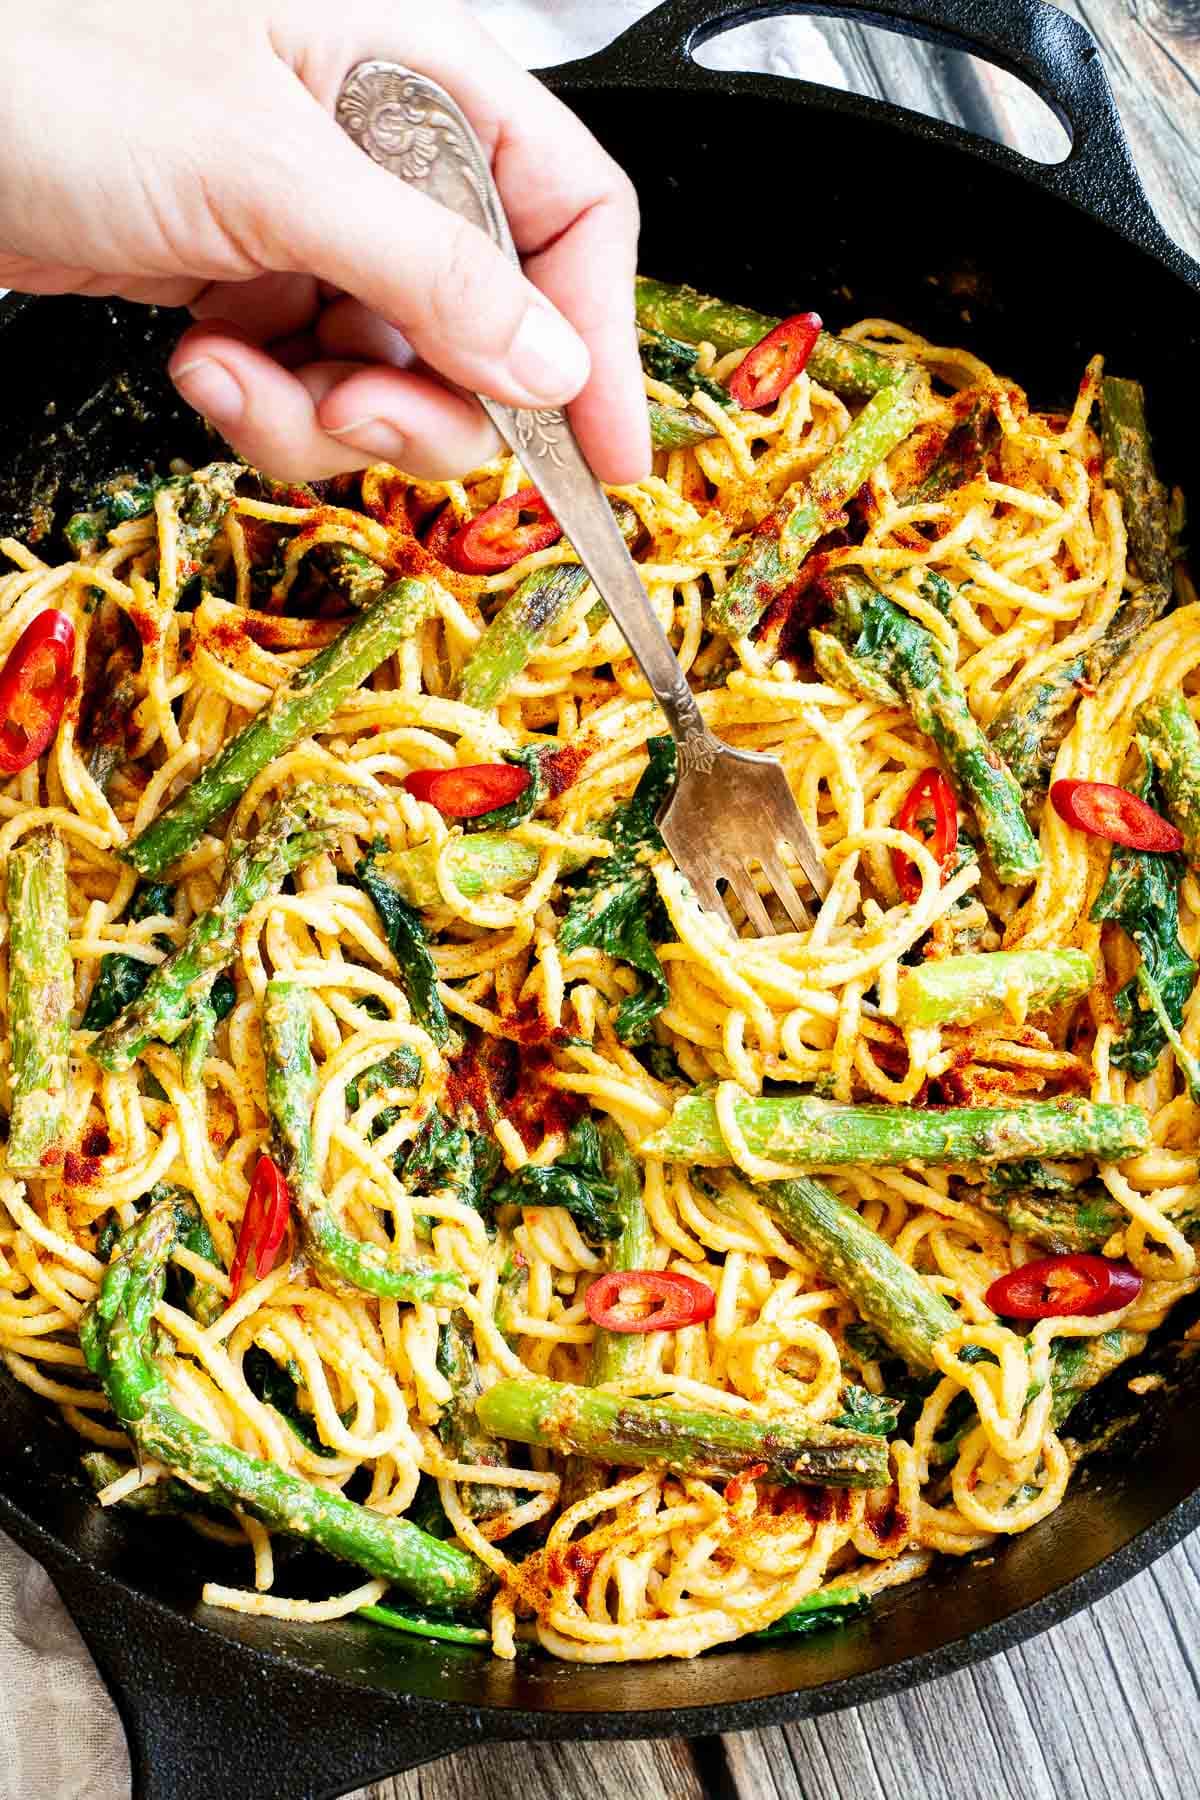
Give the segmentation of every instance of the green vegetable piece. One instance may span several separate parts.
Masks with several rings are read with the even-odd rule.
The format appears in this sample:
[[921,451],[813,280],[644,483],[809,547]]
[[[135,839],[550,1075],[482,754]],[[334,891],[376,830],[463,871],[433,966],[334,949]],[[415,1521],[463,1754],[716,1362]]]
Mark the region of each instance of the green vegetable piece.
[[477,1416],[486,1429],[502,1437],[619,1466],[664,1467],[681,1474],[731,1477],[758,1463],[766,1464],[765,1480],[777,1483],[859,1487],[884,1485],[888,1478],[887,1442],[869,1434],[845,1431],[797,1418],[758,1420],[663,1401],[620,1397],[534,1376],[498,1381],[476,1403]]
[[[83,1029],[100,1031],[109,1025],[144,989],[155,965],[119,952],[112,952],[103,956],[81,1023]],[[130,920],[139,921],[158,915],[170,917],[174,914],[174,887],[164,883],[139,884],[130,904]],[[154,940],[157,947],[167,953],[172,949],[171,940],[160,933]]]
[[382,1089],[391,1088],[414,1089],[419,1086],[423,1065],[417,1052],[405,1044],[398,1047],[378,1062],[347,1082],[345,1089],[346,1107],[353,1113],[369,1097]]
[[[481,1392],[472,1332],[454,1317],[439,1329],[437,1367],[453,1388],[452,1398],[443,1408],[437,1424],[437,1434],[448,1457],[459,1462],[499,1467],[511,1466],[509,1446],[480,1428],[474,1405]],[[466,1483],[460,1487],[460,1500],[468,1516],[477,1519],[491,1518],[509,1510],[516,1499],[511,1490],[480,1483]]]
[[1028,797],[1036,798],[1045,791],[1060,745],[1067,734],[1081,685],[1099,687],[1171,603],[1173,554],[1166,493],[1155,472],[1141,386],[1134,382],[1106,376],[1101,385],[1101,422],[1106,478],[1120,494],[1128,541],[1141,585],[1124,599],[1098,642],[1031,680],[1014,684],[992,721],[989,735]]
[[275,804],[259,834],[231,856],[214,906],[193,920],[181,944],[151,972],[140,993],[92,1044],[89,1052],[102,1067],[115,1072],[129,1068],[153,1039],[175,1044],[199,1018],[204,1030],[216,1022],[210,998],[218,977],[236,952],[238,926],[255,904],[278,891],[287,873],[326,848],[347,817],[338,807],[359,790],[305,783]]
[[[644,1207],[641,1167],[622,1133],[611,1119],[604,1119],[598,1128],[602,1169],[613,1190],[615,1210],[621,1223],[618,1234],[610,1240],[608,1260],[610,1270],[637,1270],[649,1268],[654,1236]],[[645,1334],[616,1332],[597,1327],[592,1347],[588,1378],[590,1386],[599,1387],[638,1372],[646,1363],[648,1352]]]
[[932,634],[856,573],[841,570],[823,583],[833,601],[837,632],[856,664],[880,677],[899,692],[918,726],[942,753],[959,793],[971,804],[998,878],[1007,884],[1027,881],[1041,866],[1041,852],[1025,817],[1020,787],[971,714],[963,687],[949,658]]
[[619,1237],[625,1224],[615,1184],[605,1176],[599,1131],[594,1121],[587,1115],[576,1123],[558,1160],[548,1165],[526,1165],[496,1186],[491,1195],[492,1207],[510,1204],[525,1206],[562,1206],[570,1213],[584,1237],[595,1244]]
[[356,867],[356,877],[371,899],[383,925],[386,939],[399,964],[407,995],[414,1017],[440,1048],[451,1039],[451,1027],[438,991],[436,970],[428,945],[428,936],[418,914],[402,897],[397,888],[377,867],[377,853],[373,848]]
[[430,589],[420,581],[400,580],[346,626],[339,636],[276,691],[261,712],[236,734],[190,784],[120,854],[144,876],[157,876],[193,847],[211,821],[233,806],[260,772],[302,737],[315,733],[401,643],[417,631],[429,615],[433,604]]
[[387,585],[387,573],[368,556],[350,546],[342,544],[322,544],[313,552],[313,558],[334,589],[358,612],[377,599]]
[[[1113,850],[1107,877],[1090,913],[1092,920],[1119,923],[1134,941],[1142,963],[1136,977],[1115,994],[1116,1011],[1128,1028],[1112,1047],[1111,1061],[1141,1080],[1152,1071],[1169,1040],[1170,1028],[1177,1033],[1199,969],[1179,939],[1179,884],[1185,868],[1182,857],[1138,851],[1117,845]],[[1147,768],[1141,793],[1153,806],[1157,800],[1152,772]]]
[[813,626],[809,634],[814,666],[824,682],[871,702],[891,706],[901,704],[901,696],[888,680],[867,663],[856,659],[839,639]]
[[1192,867],[1200,866],[1200,734],[1184,696],[1178,689],[1168,689],[1145,702],[1135,714],[1134,727],[1139,745],[1153,769],[1165,799],[1167,813],[1184,835],[1184,853]]
[[[638,323],[645,329],[662,331],[692,342],[710,341],[720,355],[736,348],[751,348],[781,322],[778,318],[702,295],[689,287],[663,283],[639,275],[634,286]],[[903,379],[906,364],[822,331],[815,344],[806,367],[813,380],[847,398],[864,398]]]
[[1099,1180],[1078,1181],[1054,1165],[1035,1159],[1024,1159],[1014,1163],[997,1165],[988,1170],[977,1201],[988,1211],[1001,1218],[1011,1231],[1027,1237],[1041,1248],[1055,1254],[1099,1252],[1115,1232],[1125,1226],[1129,1216]]
[[294,1362],[282,1367],[260,1345],[250,1345],[242,1360],[242,1371],[251,1390],[260,1401],[272,1407],[281,1417],[301,1443],[312,1452],[328,1459],[338,1453],[325,1444],[317,1434],[313,1415],[299,1404],[299,1393],[302,1385],[299,1368]]
[[1147,1334],[1118,1328],[1094,1338],[1065,1340],[1057,1344],[1051,1379],[1054,1395],[1050,1418],[1051,1428],[1057,1431],[1066,1420],[1080,1399],[1119,1366],[1141,1353],[1148,1341]]
[[619,804],[602,830],[614,851],[574,886],[570,906],[559,930],[558,945],[563,954],[590,944],[638,969],[647,979],[641,990],[625,999],[618,1008],[614,1027],[622,1041],[635,1046],[649,1037],[653,1021],[669,1001],[669,988],[652,940],[666,935],[668,928],[648,861],[664,849],[655,820],[674,782],[676,759],[674,741],[660,736],[648,741],[649,763],[629,801]]
[[841,1410],[830,1422],[835,1426],[888,1438],[896,1433],[903,1402],[884,1395],[876,1395],[855,1383],[848,1383],[843,1386],[840,1398]]
[[638,332],[639,352],[643,368],[650,377],[667,385],[688,396],[698,389],[726,410],[734,409],[734,403],[727,389],[713,379],[699,372],[697,367],[698,351],[696,346],[651,328],[640,327]]
[[7,903],[9,919],[9,1011],[11,1038],[11,1099],[7,1161],[10,1169],[42,1172],[43,1158],[61,1146],[69,1070],[70,1013],[73,997],[73,968],[69,940],[67,860],[64,842],[51,825],[33,827],[10,850],[7,866]]
[[100,1381],[121,1427],[132,1437],[140,1457],[153,1459],[198,1483],[207,1495],[224,1506],[243,1509],[273,1530],[304,1538],[330,1553],[398,1586],[424,1604],[457,1612],[479,1604],[492,1582],[489,1572],[465,1551],[431,1537],[406,1520],[374,1512],[218,1440],[177,1410],[150,1349],[153,1310],[162,1295],[166,1262],[179,1231],[174,1205],[168,1201],[153,1208],[123,1236],[95,1299],[82,1315],[80,1335],[87,1366]]
[[972,1023],[1006,1013],[1015,1002],[1020,1020],[1086,994],[1095,980],[1095,967],[1089,955],[1077,949],[980,953],[957,955],[901,969],[897,992],[897,1021],[906,1027]]
[[693,447],[699,443],[713,439],[717,435],[716,428],[706,416],[689,408],[670,407],[655,401],[648,401],[648,408],[652,448],[670,450]]
[[402,1633],[427,1639],[453,1643],[488,1646],[491,1641],[491,1632],[485,1628],[453,1624],[449,1621],[423,1618],[409,1613],[403,1614],[390,1607],[372,1605],[359,1608],[357,1616]]
[[[463,703],[486,711],[497,706],[591,580],[580,563],[547,566],[533,571],[518,584],[488,625],[459,677],[458,698]],[[642,528],[637,513],[626,501],[611,501],[613,511],[626,543],[633,544]]]
[[286,1179],[307,1256],[323,1278],[336,1287],[409,1302],[424,1300],[451,1305],[462,1297],[462,1281],[456,1272],[436,1269],[415,1258],[404,1264],[382,1247],[355,1239],[333,1218],[314,1168],[311,1118],[317,1082],[310,1042],[311,990],[295,982],[275,978],[267,984],[262,1017],[263,1044],[267,1068],[267,1104],[272,1126],[273,1155]]
[[[746,1097],[735,1104],[737,1122],[753,1154],[802,1167],[828,1167],[852,1164],[949,1166],[1006,1161],[1033,1155],[1053,1158],[1089,1156],[1113,1162],[1148,1148],[1150,1125],[1142,1108],[1068,1100],[1024,1103],[1018,1106],[916,1110],[885,1105],[840,1106],[808,1094],[784,1097]],[[713,1096],[695,1091],[677,1101],[671,1121],[643,1142],[640,1154],[709,1167],[725,1166],[733,1161],[719,1129]]]
[[951,1306],[865,1222],[856,1211],[812,1178],[798,1177],[793,1180],[769,1182],[753,1192],[788,1236],[814,1261],[821,1273],[849,1298],[867,1326],[914,1368],[935,1368],[933,1352],[940,1339],[956,1328],[959,1319]]
[[166,571],[165,590],[170,603],[176,604],[188,584],[202,572],[206,556],[228,515],[242,468],[240,464],[214,462],[177,482],[163,482],[161,490],[167,493],[166,511],[174,516],[175,530],[174,561]]
[[847,1625],[870,1611],[870,1596],[851,1588],[830,1588],[808,1596],[770,1625],[749,1635],[757,1641],[768,1641],[785,1636],[806,1636]]
[[755,532],[723,592],[714,600],[711,610],[712,625],[732,637],[749,634],[770,605],[793,585],[805,560],[820,538],[833,528],[846,504],[856,495],[876,467],[903,441],[920,417],[922,378],[912,373],[898,385],[881,389],[869,400],[836,445],[800,483],[795,497],[769,516]]

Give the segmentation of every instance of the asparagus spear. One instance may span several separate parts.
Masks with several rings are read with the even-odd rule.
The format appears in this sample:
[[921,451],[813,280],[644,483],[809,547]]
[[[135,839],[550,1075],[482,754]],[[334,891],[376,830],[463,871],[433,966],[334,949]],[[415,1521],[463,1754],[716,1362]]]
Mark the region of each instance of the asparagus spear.
[[[649,1268],[654,1239],[644,1207],[640,1166],[620,1129],[607,1118],[598,1126],[604,1174],[615,1189],[615,1207],[622,1220],[620,1234],[609,1243],[609,1267],[613,1270],[643,1270]],[[597,1326],[591,1354],[588,1381],[595,1388],[637,1372],[646,1363],[645,1335],[615,1332]]]
[[870,398],[837,444],[798,486],[798,492],[758,526],[723,593],[712,604],[712,621],[729,636],[749,634],[768,606],[793,583],[806,557],[822,536],[832,529],[846,503],[857,493],[872,472],[908,434],[919,417],[923,377],[914,372],[898,384],[880,389]]
[[1051,1428],[1057,1431],[1082,1397],[1121,1364],[1140,1354],[1149,1340],[1146,1333],[1117,1328],[1093,1338],[1061,1340],[1057,1348],[1051,1378],[1054,1395],[1050,1417]]
[[648,407],[652,448],[671,450],[690,447],[717,436],[716,428],[706,416],[689,408],[670,407],[649,400]]
[[9,1013],[11,1040],[11,1110],[7,1160],[11,1169],[42,1172],[43,1158],[58,1145],[63,1130],[68,1073],[73,974],[69,943],[66,852],[62,840],[52,826],[39,826],[20,839],[8,856],[7,897],[9,920]]
[[[486,710],[496,706],[591,579],[582,564],[559,564],[532,571],[508,597],[486,629],[460,676],[458,698],[465,704]],[[613,510],[627,545],[635,541],[641,527],[636,511],[625,502],[613,502]]]
[[888,1480],[888,1451],[885,1439],[796,1418],[752,1419],[655,1400],[627,1398],[531,1376],[498,1381],[477,1401],[476,1414],[486,1429],[504,1437],[618,1466],[661,1466],[682,1474],[730,1477],[756,1464],[766,1464],[766,1480],[776,1483],[879,1487]]
[[846,569],[824,579],[823,585],[833,604],[836,630],[857,664],[882,677],[899,691],[918,726],[941,751],[960,792],[971,803],[998,878],[1007,884],[1027,881],[1041,866],[1041,853],[1024,814],[1020,787],[971,714],[961,682],[935,637],[858,574]]
[[403,1265],[380,1246],[354,1239],[333,1217],[319,1183],[313,1163],[311,1116],[317,1081],[310,1043],[311,995],[306,986],[276,978],[267,984],[262,1017],[263,1046],[267,1065],[267,1105],[272,1125],[274,1157],[284,1173],[309,1260],[326,1279],[343,1287],[401,1301],[430,1301],[449,1305],[462,1296],[461,1276],[415,1260]]
[[1067,734],[1080,686],[1097,687],[1115,670],[1146,629],[1166,610],[1172,594],[1172,551],[1166,492],[1155,473],[1145,412],[1143,391],[1138,383],[1106,376],[1101,385],[1101,422],[1106,478],[1120,495],[1127,536],[1142,586],[1122,602],[1101,638],[1090,647],[1027,682],[1013,686],[989,727],[992,741],[1029,797],[1045,791],[1060,745]]
[[205,556],[226,519],[234,496],[237,480],[242,471],[240,464],[215,462],[194,472],[178,483],[172,481],[162,484],[167,496],[167,507],[176,517],[175,561],[166,572],[166,591],[173,605],[189,581],[201,572]]
[[269,1527],[311,1541],[335,1556],[392,1582],[428,1604],[458,1610],[477,1604],[491,1582],[487,1571],[464,1551],[429,1536],[410,1522],[371,1511],[218,1440],[179,1412],[169,1399],[166,1383],[150,1352],[153,1311],[163,1293],[165,1266],[179,1229],[175,1207],[169,1201],[156,1206],[125,1234],[102,1281],[99,1294],[82,1315],[80,1340],[89,1369],[98,1377],[117,1419],[132,1438],[140,1457],[150,1457],[196,1482],[208,1497],[250,1513]]
[[[800,1166],[825,1167],[853,1164],[895,1166],[910,1163],[938,1166],[1009,1161],[1031,1155],[1057,1158],[1087,1156],[1110,1162],[1142,1151],[1149,1145],[1149,1121],[1141,1108],[1070,1100],[1025,1103],[1014,1107],[913,1109],[883,1105],[839,1106],[808,1095],[740,1098],[734,1106],[738,1125],[752,1154]],[[677,1100],[671,1120],[640,1145],[641,1155],[704,1166],[726,1166],[734,1161],[722,1135],[712,1094],[696,1091]]]
[[[1100,1181],[1075,1179],[1071,1174],[1035,1158],[990,1168],[982,1187],[971,1197],[986,1210],[1003,1220],[1009,1229],[1055,1254],[1100,1251],[1114,1233],[1128,1224],[1128,1215]],[[1200,1221],[1200,1213],[1187,1224],[1192,1230]],[[1175,1223],[1185,1224],[1177,1215]]]
[[1157,771],[1170,815],[1184,835],[1184,850],[1193,867],[1200,863],[1200,733],[1181,691],[1169,689],[1151,698],[1140,707],[1134,717],[1134,730],[1144,754]]
[[175,1044],[211,1006],[211,994],[219,974],[234,956],[239,925],[253,906],[279,888],[288,872],[326,848],[346,816],[337,810],[338,802],[356,790],[305,783],[275,805],[258,835],[232,856],[214,906],[193,921],[179,947],[153,971],[140,995],[94,1040],[89,1053],[103,1067],[115,1072],[129,1068],[153,1039]]
[[156,876],[191,849],[211,821],[232,806],[262,769],[306,735],[318,730],[354,691],[429,615],[433,600],[425,583],[404,579],[386,589],[374,604],[355,617],[336,639],[275,692],[265,708],[248,723],[142,833],[119,853],[144,876]]
[[[120,1503],[123,1509],[151,1515],[186,1515],[204,1511],[206,1497],[183,1481],[168,1477],[132,1490]],[[99,1493],[130,1470],[105,1451],[90,1451],[81,1456],[81,1463],[95,1492]]]
[[900,970],[896,1019],[903,1025],[922,1026],[971,1023],[1018,1007],[1021,1022],[1028,1013],[1040,1012],[1087,993],[1095,978],[1094,964],[1088,954],[1076,949],[982,953],[953,956]]
[[324,544],[317,547],[314,559],[334,589],[356,610],[362,610],[376,600],[387,586],[387,573],[368,556],[346,544]]
[[[454,840],[445,854],[455,883],[468,898],[487,893],[508,892],[533,879],[538,869],[541,854],[535,846],[514,840],[503,832],[479,832]],[[420,844],[382,860],[381,867],[393,879],[405,903],[419,911],[444,904],[436,877],[437,850],[430,844]],[[569,873],[583,865],[575,853],[566,852],[562,864],[563,873]]]
[[[710,341],[721,355],[735,348],[751,348],[781,321],[777,318],[699,294],[693,288],[665,283],[640,276],[636,278],[635,297],[639,325],[693,342]],[[807,368],[814,381],[848,398],[864,398],[901,380],[906,365],[862,346],[821,332],[810,355]]]
[[934,1368],[933,1350],[939,1340],[959,1324],[954,1309],[849,1206],[811,1178],[799,1177],[767,1183],[754,1195],[826,1276],[853,1302],[861,1316],[903,1359],[915,1367]]
[[[437,1434],[448,1455],[457,1461],[488,1466],[510,1466],[508,1446],[482,1429],[475,1416],[475,1403],[481,1393],[472,1335],[453,1317],[439,1328],[437,1367],[453,1388],[452,1398],[442,1410],[437,1426]],[[491,1518],[510,1509],[514,1497],[510,1490],[472,1482],[460,1490],[461,1503],[470,1518]]]

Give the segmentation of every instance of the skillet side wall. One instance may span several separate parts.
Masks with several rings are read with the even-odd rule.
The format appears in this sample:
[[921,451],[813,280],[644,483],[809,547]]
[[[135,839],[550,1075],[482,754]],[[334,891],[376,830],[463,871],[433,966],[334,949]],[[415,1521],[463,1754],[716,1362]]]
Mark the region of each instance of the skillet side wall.
[[[566,91],[566,96],[633,176],[643,200],[643,267],[778,312],[817,306],[834,329],[860,316],[882,315],[971,348],[1028,388],[1038,405],[1068,405],[1087,356],[1101,349],[1114,370],[1144,379],[1161,468],[1200,495],[1192,453],[1200,305],[1182,282],[1104,228],[1003,171],[885,124],[742,92],[715,97],[648,89]],[[462,1742],[470,1736],[598,1736],[734,1728],[863,1699],[997,1649],[1095,1597],[1197,1522],[1200,1450],[1187,1389],[1149,1398],[1134,1451],[1094,1464],[1053,1519],[999,1551],[991,1567],[949,1566],[926,1586],[884,1599],[871,1622],[805,1645],[737,1650],[690,1663],[578,1668],[523,1658],[514,1666],[345,1623],[308,1629],[205,1611],[193,1641],[203,1666],[216,1633],[230,1670],[270,1667],[232,1648],[284,1655],[351,1687],[376,1689],[397,1734],[378,1769],[421,1759],[400,1737],[403,1694],[420,1710],[502,1708],[501,1717],[457,1713]],[[158,371],[174,323],[130,309],[63,299],[10,308],[0,321],[6,400],[0,439],[0,531],[29,529],[28,487],[35,474],[58,523],[97,478],[127,464],[204,453],[203,436],[177,406]],[[74,1477],[77,1441],[6,1377],[0,1380],[0,1524],[21,1524],[4,1503],[44,1527],[61,1548],[41,1547],[79,1604],[120,1612],[124,1590],[189,1616],[215,1553],[170,1523],[99,1514]],[[96,379],[129,370],[132,397],[114,422]],[[88,1579],[65,1576],[79,1558],[113,1578],[88,1595]],[[244,1561],[226,1561],[221,1577],[244,1582]],[[124,1629],[139,1628],[136,1603]]]

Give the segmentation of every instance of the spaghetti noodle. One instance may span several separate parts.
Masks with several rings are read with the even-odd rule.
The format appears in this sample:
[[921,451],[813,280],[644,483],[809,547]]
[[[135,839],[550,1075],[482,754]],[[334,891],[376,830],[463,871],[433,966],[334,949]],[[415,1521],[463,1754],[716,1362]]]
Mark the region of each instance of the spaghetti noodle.
[[[456,699],[463,671],[500,606],[533,573],[575,562],[562,539],[491,575],[458,574],[420,543],[440,514],[444,535],[527,484],[518,461],[502,454],[462,482],[420,483],[380,465],[321,499],[239,477],[206,540],[167,484],[142,516],[101,521],[75,561],[52,565],[11,539],[0,587],[0,656],[47,606],[73,620],[78,686],[50,750],[0,789],[0,855],[47,826],[66,843],[74,998],[62,1157],[0,1180],[0,1354],[117,1472],[100,1497],[116,1505],[167,1490],[172,1470],[147,1460],[136,1474],[77,1338],[113,1244],[160,1182],[187,1189],[207,1227],[211,1253],[176,1246],[173,1266],[219,1300],[204,1323],[172,1291],[156,1310],[170,1401],[217,1439],[394,1518],[433,1497],[459,1544],[495,1573],[490,1640],[503,1657],[524,1637],[577,1662],[690,1655],[767,1627],[821,1589],[871,1594],[1046,1518],[1066,1491],[1072,1459],[1052,1420],[1052,1356],[1067,1342],[1149,1332],[1199,1279],[1185,1221],[1200,1199],[1195,1102],[1169,1049],[1141,1079],[1112,1057],[1124,1027],[1110,997],[1133,973],[1129,940],[1091,921],[1110,847],[1041,810],[1039,872],[1005,887],[975,855],[947,870],[894,820],[935,751],[904,705],[816,673],[806,647],[818,589],[791,595],[754,636],[729,640],[707,624],[743,543],[845,435],[857,407],[802,372],[761,415],[650,378],[652,401],[701,415],[712,435],[658,455],[653,476],[612,496],[636,515],[636,561],[714,731],[781,760],[833,878],[811,930],[757,940],[702,912],[660,847],[647,904],[666,1000],[640,1041],[615,1025],[644,976],[609,949],[558,941],[574,884],[613,849],[601,828],[637,784],[660,719],[643,681],[585,579],[488,711]],[[639,1467],[580,1469],[543,1446],[474,1461],[439,1429],[457,1397],[445,1336],[454,1317],[479,1387],[533,1375],[586,1384],[596,1329],[584,1300],[608,1264],[608,1245],[521,1175],[558,1168],[579,1116],[608,1116],[635,1150],[666,1125],[682,1092],[712,1092],[727,1163],[716,1171],[641,1155],[647,1269],[702,1281],[715,1297],[711,1318],[638,1336],[638,1360],[605,1388],[742,1418],[835,1422],[846,1393],[888,1396],[896,1358],[765,1204],[763,1183],[796,1172],[747,1143],[735,1102],[800,1088],[837,1102],[1011,1104],[1076,1095],[1146,1108],[1151,1147],[1098,1173],[1116,1221],[1105,1245],[1144,1277],[1139,1298],[1120,1315],[1044,1318],[1024,1336],[986,1304],[994,1280],[1043,1252],[988,1200],[979,1169],[864,1165],[837,1168],[827,1183],[956,1314],[891,1434],[891,1486],[835,1490]],[[1012,688],[1096,643],[1138,582],[1092,416],[1100,368],[1090,367],[1069,415],[1044,414],[970,353],[867,319],[846,340],[925,370],[921,422],[821,546],[819,572],[861,572],[942,648],[985,730]],[[108,958],[159,967],[216,899],[236,843],[252,839],[275,803],[306,783],[354,796],[329,844],[244,914],[229,961],[233,998],[188,1079],[178,1047],[151,1041],[130,1068],[106,1070],[82,1021]],[[356,1238],[455,1275],[462,1305],[374,1296],[322,1279],[296,1246],[232,1297],[230,1275],[257,1158],[269,1140],[261,1014],[269,980],[304,989],[313,1021],[312,1166],[330,1208]],[[128,844],[342,628],[346,589],[331,578],[330,551],[427,583],[430,614],[321,724],[275,756],[173,866],[166,897],[138,918]],[[1200,605],[1181,571],[1174,604],[1098,689],[1081,693],[1054,775],[1117,784],[1133,768],[1133,713],[1166,685],[1200,693]],[[1082,949],[1101,973],[1085,996],[1024,1017],[1019,997],[981,1023],[898,1026],[897,986],[914,957],[1001,950]],[[402,785],[412,771],[497,762],[531,748],[558,755],[557,775],[533,815],[506,826],[507,879],[481,885],[462,853],[476,840]],[[488,1219],[450,1187],[397,1177],[434,1110],[461,1118],[472,1100],[461,1051],[502,1045],[508,1087],[488,1130],[507,1194]],[[417,1020],[409,982],[358,868],[372,846],[383,876],[406,865],[450,1034],[442,1047]],[[218,1524],[196,1495],[198,1529],[249,1549],[253,1592],[209,1587],[211,1604],[321,1619],[379,1602],[379,1579],[318,1604],[277,1594],[270,1533],[245,1513]],[[922,494],[912,460],[968,415],[963,396],[995,425],[989,453],[956,485]],[[1188,872],[1178,902],[1183,947],[1200,947],[1200,890]],[[122,667],[130,698],[115,735],[96,724]],[[697,371],[720,385],[743,357],[701,345]],[[1180,1040],[1200,1053],[1200,1001],[1191,995]],[[897,888],[894,851],[913,877],[910,900]]]

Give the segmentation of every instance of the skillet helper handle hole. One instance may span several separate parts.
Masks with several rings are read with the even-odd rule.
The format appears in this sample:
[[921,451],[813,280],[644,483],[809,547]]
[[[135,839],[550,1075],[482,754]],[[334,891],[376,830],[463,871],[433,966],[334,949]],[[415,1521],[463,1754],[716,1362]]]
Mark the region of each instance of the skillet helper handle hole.
[[1059,116],[1026,81],[969,52],[923,42],[891,25],[885,27],[865,20],[805,16],[742,24],[700,44],[693,54],[698,65],[711,70],[786,74],[834,89],[885,100],[914,112],[965,127],[977,136],[1008,145],[1036,163],[1061,163],[1071,152],[1071,135]]
[[[1069,153],[1060,161],[1034,161],[963,127],[916,115],[923,134],[1017,170],[1168,262],[1186,262],[1157,221],[1135,169],[1097,45],[1084,25],[1043,0],[864,0],[664,0],[603,51],[557,72],[558,78],[583,85],[619,83],[644,88],[672,85],[700,91],[737,91],[740,80],[761,89],[762,75],[740,75],[697,58],[703,46],[745,24],[794,16],[844,20],[890,30],[978,58],[1024,83],[1045,103],[1070,141]],[[891,103],[851,93],[841,104],[869,116],[881,109],[895,117]],[[827,76],[810,89],[818,104],[829,85]]]

